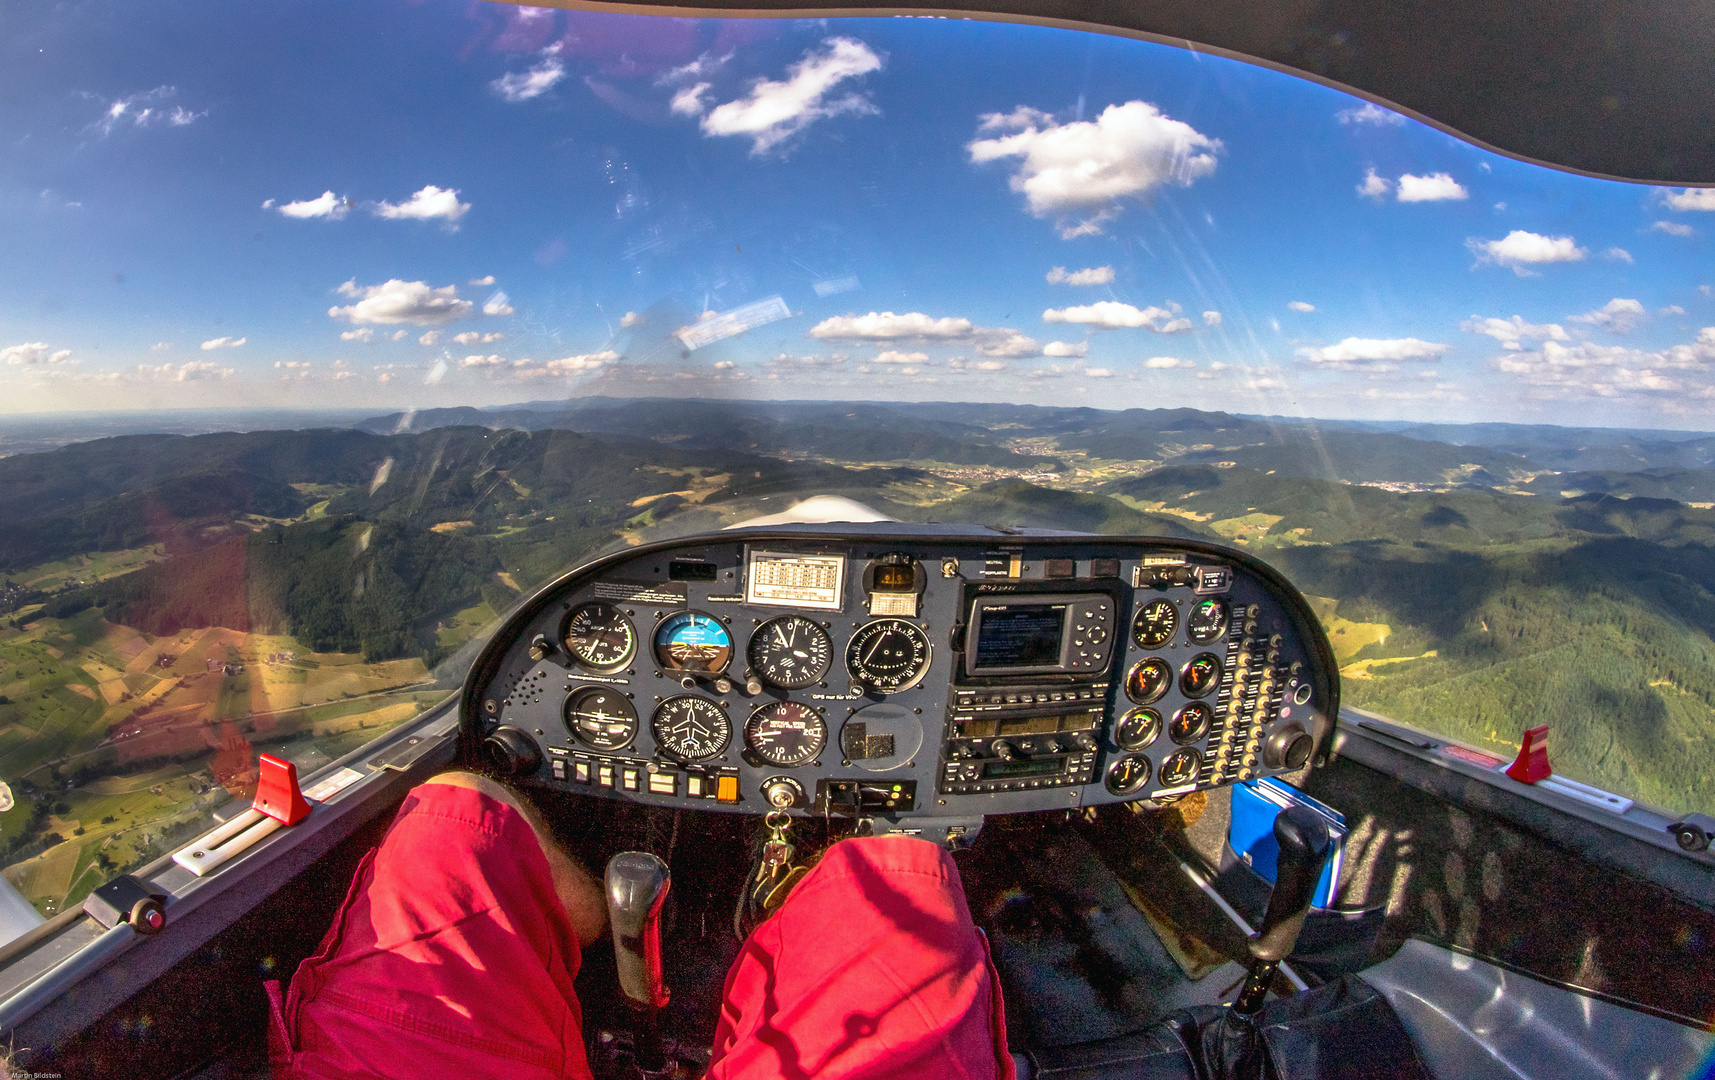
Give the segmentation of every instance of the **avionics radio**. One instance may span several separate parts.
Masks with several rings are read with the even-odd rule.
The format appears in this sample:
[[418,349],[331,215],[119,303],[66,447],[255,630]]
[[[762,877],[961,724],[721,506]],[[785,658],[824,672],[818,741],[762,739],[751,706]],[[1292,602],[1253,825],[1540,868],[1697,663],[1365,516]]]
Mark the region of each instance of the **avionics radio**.
[[963,651],[949,706],[941,760],[940,791],[951,794],[1002,792],[1092,783],[1109,682],[1109,660],[1114,646],[1117,598],[1106,591],[1077,593],[1024,591],[1015,586],[1003,593],[979,585],[967,601]]

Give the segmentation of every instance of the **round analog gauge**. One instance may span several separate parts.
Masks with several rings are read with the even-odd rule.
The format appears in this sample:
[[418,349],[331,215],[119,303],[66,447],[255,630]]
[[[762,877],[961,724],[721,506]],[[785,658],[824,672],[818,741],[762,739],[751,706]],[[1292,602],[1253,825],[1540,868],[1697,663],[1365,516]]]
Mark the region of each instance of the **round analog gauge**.
[[1195,750],[1181,749],[1172,754],[1162,763],[1158,777],[1161,786],[1168,788],[1177,787],[1191,783],[1196,779],[1202,760]]
[[671,671],[717,673],[724,671],[732,656],[733,651],[731,635],[723,623],[713,616],[698,611],[682,611],[667,617],[656,628],[653,640],[655,656],[661,668]]
[[1185,745],[1196,742],[1206,737],[1212,724],[1213,714],[1208,705],[1200,701],[1194,701],[1186,706],[1177,713],[1168,728],[1168,732],[1173,741],[1181,745]]
[[605,673],[617,671],[630,662],[636,650],[637,634],[630,619],[614,605],[598,601],[582,604],[572,611],[567,620],[562,635],[563,644],[570,655],[579,665],[594,672]]
[[1133,754],[1122,757],[1112,763],[1107,770],[1104,783],[1109,792],[1119,797],[1134,794],[1148,784],[1152,769],[1150,761],[1145,756]]
[[1126,676],[1125,689],[1128,698],[1139,704],[1150,704],[1160,699],[1172,683],[1172,671],[1165,661],[1155,656],[1138,661],[1131,669]]
[[659,750],[680,760],[693,761],[714,757],[725,749],[730,739],[730,726],[725,712],[712,700],[694,695],[684,695],[667,699],[658,706],[652,717],[651,729]]
[[747,649],[748,661],[753,671],[763,680],[781,689],[801,689],[817,683],[828,670],[831,659],[831,642],[825,631],[811,619],[798,615],[786,615],[766,621],[753,631]]
[[563,709],[566,727],[582,744],[594,750],[605,751],[618,750],[630,744],[637,731],[637,714],[625,693],[605,687],[582,687],[568,695]]
[[1140,610],[1134,620],[1132,630],[1134,640],[1138,646],[1147,649],[1159,648],[1171,639],[1178,625],[1178,612],[1173,602],[1164,598],[1158,598],[1151,601]]
[[1193,698],[1203,697],[1212,692],[1220,682],[1222,671],[1222,662],[1213,653],[1203,653],[1193,657],[1185,666],[1180,675],[1180,687],[1185,696]]
[[852,678],[881,693],[899,692],[915,685],[925,674],[929,665],[931,648],[928,639],[916,625],[901,619],[879,619],[858,627],[848,646],[845,660]]
[[1208,644],[1222,635],[1227,625],[1227,611],[1222,602],[1214,599],[1203,599],[1193,606],[1187,618],[1187,637],[1196,644]]
[[771,703],[754,712],[745,726],[745,740],[748,747],[760,758],[772,765],[785,768],[801,766],[811,761],[819,754],[826,742],[826,726],[820,711],[810,706],[790,701]]
[[1117,725],[1114,734],[1114,742],[1123,750],[1141,750],[1153,743],[1162,730],[1162,717],[1155,709],[1139,708],[1131,711]]

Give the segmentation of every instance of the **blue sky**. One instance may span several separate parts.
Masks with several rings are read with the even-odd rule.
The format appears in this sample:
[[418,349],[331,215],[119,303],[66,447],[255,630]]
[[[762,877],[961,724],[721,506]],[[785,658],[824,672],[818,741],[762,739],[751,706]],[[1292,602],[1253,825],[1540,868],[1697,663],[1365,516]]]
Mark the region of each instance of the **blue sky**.
[[1044,28],[936,19],[686,21],[527,9],[463,0],[241,5],[6,2],[0,77],[0,412],[250,405],[395,407],[498,403],[586,394],[992,400],[1110,406],[1180,406],[1320,416],[1710,427],[1715,419],[1715,192],[1673,191],[1572,176],[1503,158],[1330,89],[1257,67],[1126,39]]

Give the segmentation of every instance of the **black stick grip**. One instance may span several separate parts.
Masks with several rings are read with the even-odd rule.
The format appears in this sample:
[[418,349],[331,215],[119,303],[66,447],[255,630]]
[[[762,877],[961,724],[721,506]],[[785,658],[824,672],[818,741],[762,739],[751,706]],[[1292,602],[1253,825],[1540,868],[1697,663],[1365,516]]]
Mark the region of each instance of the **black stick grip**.
[[1276,880],[1261,926],[1250,942],[1250,954],[1258,960],[1278,963],[1292,952],[1308,912],[1332,843],[1327,829],[1320,816],[1309,807],[1298,804],[1277,815],[1273,829],[1279,847]]
[[666,864],[652,853],[622,852],[609,861],[605,875],[606,899],[614,943],[619,980],[626,997],[638,1005],[653,1008],[665,1006],[669,1000],[662,973],[660,943],[660,915],[670,887],[670,876]]

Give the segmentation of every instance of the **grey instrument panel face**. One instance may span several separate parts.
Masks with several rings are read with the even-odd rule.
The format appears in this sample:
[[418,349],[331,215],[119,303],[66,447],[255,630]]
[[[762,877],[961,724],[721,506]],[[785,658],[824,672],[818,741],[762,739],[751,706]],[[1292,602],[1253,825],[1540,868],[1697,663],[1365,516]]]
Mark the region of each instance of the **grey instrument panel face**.
[[704,536],[566,577],[488,647],[466,692],[466,735],[480,739],[501,724],[518,729],[539,744],[542,765],[520,782],[593,797],[757,814],[789,792],[793,812],[947,817],[1068,808],[1175,795],[1295,768],[1310,752],[1338,675],[1316,667],[1325,651],[1300,599],[1235,556],[1158,540],[1121,542],[1099,537],[875,537],[829,532],[782,537]]

